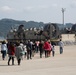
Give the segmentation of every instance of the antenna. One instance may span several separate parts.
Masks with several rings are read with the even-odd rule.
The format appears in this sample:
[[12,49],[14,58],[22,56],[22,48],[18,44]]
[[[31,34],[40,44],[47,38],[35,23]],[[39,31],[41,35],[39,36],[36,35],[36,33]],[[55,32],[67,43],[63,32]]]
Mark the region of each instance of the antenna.
[[65,8],[62,8],[61,12],[62,10],[62,22],[64,26],[64,16]]

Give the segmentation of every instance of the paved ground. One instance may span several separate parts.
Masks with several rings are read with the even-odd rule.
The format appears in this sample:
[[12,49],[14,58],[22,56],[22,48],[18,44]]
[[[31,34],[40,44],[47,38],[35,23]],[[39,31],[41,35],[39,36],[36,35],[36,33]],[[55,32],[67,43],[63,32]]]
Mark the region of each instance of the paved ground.
[[10,66],[7,65],[7,60],[9,58],[6,58],[6,60],[3,61],[1,58],[1,53],[0,56],[0,75],[76,75],[76,45],[72,45],[74,46],[65,46],[64,48],[64,52],[61,56],[59,53],[59,47],[55,47],[56,53],[55,57],[52,57],[52,56],[48,58],[44,58],[44,56],[43,54],[43,58],[40,59],[39,56],[39,54],[36,54],[34,58],[31,60],[29,60],[23,59],[21,64],[22,65],[18,66],[16,61],[15,60],[15,64],[13,67],[12,65]]

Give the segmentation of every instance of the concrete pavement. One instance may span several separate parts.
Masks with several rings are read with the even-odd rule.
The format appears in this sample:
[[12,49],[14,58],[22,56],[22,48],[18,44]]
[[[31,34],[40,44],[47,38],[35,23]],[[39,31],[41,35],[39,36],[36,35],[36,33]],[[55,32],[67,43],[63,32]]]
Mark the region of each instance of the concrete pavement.
[[34,56],[32,60],[28,60],[24,58],[22,61],[20,66],[18,66],[16,61],[15,60],[15,64],[16,65],[12,66],[13,65],[9,66],[7,64],[8,55],[6,59],[6,60],[3,61],[1,58],[1,53],[0,56],[0,75],[76,75],[76,45],[71,45],[73,46],[64,46],[64,53],[60,55],[59,52],[59,48],[57,45],[55,48],[55,53],[56,53],[55,57],[52,57],[52,56],[48,58],[45,58],[43,54],[43,58],[39,58],[39,54],[35,54],[35,58]]

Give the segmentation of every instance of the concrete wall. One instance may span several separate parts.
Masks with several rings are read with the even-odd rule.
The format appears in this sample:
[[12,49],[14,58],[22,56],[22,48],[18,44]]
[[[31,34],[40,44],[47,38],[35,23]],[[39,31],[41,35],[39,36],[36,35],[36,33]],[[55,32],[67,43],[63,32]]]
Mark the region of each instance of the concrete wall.
[[71,41],[75,42],[75,34],[62,34],[62,40],[65,41]]

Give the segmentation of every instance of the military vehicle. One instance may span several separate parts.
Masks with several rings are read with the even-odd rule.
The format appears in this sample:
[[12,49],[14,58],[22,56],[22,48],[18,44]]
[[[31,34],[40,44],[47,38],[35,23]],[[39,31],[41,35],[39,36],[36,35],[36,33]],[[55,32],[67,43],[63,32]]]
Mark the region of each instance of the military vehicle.
[[44,24],[46,25],[42,28],[40,29],[34,28],[26,29],[25,30],[24,25],[21,25],[17,28],[15,28],[11,29],[7,35],[7,41],[12,42],[10,41],[14,42],[19,41],[34,40],[41,40],[50,39],[50,40],[55,42],[59,40],[58,39],[62,38],[61,37],[61,35],[59,29],[59,28],[56,24],[52,23],[48,23],[50,24]]
[[74,24],[71,29],[71,33],[72,33],[76,34],[76,24]]

